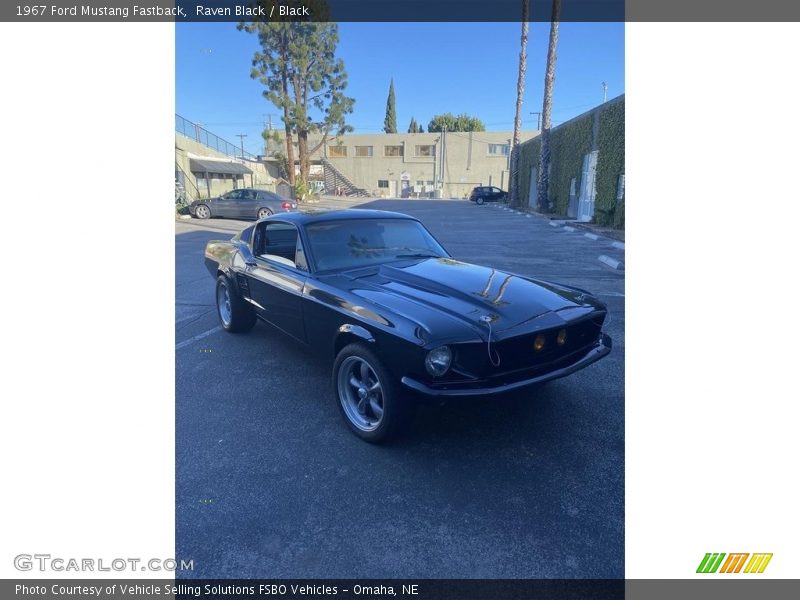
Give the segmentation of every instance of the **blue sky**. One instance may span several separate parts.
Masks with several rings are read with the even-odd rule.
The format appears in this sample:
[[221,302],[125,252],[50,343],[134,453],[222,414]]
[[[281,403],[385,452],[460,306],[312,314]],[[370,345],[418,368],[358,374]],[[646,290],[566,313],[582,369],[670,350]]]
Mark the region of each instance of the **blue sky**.
[[[356,99],[355,109],[348,121],[359,134],[382,131],[389,80],[394,79],[397,101],[398,131],[405,131],[412,116],[425,126],[433,115],[441,112],[466,113],[481,118],[489,131],[513,130],[520,30],[519,23],[340,23],[338,55],[344,60],[349,77],[348,94]],[[269,113],[273,113],[273,126],[282,126],[277,110],[261,96],[262,85],[250,78],[250,62],[257,45],[257,36],[237,31],[234,23],[182,23],[176,25],[176,112],[238,145],[237,133],[246,133],[245,149],[255,154],[263,152],[261,131]],[[624,23],[561,23],[552,120],[556,125],[602,102],[602,81],[608,82],[608,99],[624,92]],[[528,69],[524,107],[524,129],[535,128],[537,118],[529,112],[541,111],[544,71],[549,30],[549,23],[531,23],[528,48]]]

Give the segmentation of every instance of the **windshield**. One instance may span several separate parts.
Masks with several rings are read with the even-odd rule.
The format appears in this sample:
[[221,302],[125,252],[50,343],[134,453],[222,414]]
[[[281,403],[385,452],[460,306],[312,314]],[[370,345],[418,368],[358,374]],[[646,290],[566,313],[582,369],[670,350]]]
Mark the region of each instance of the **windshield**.
[[308,225],[306,230],[313,255],[319,270],[347,269],[404,259],[449,256],[446,252],[424,227],[418,221],[402,219],[378,219],[352,219],[320,222]]

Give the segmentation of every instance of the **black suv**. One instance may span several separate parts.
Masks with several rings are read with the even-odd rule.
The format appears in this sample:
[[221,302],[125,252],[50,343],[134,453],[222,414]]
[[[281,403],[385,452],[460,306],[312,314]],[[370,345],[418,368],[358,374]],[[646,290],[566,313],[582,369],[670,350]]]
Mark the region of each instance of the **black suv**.
[[486,202],[507,202],[507,192],[506,192],[496,187],[490,186],[480,186],[474,188],[471,193],[469,199],[471,202],[475,202],[480,205]]

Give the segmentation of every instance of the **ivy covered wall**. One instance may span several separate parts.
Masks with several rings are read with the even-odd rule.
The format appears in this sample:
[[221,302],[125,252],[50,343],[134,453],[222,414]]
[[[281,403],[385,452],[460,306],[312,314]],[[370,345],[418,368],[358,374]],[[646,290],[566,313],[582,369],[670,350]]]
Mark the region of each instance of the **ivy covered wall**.
[[[582,173],[583,157],[594,149],[598,151],[596,182],[596,198],[594,222],[604,226],[624,228],[624,198],[619,203],[616,198],[619,176],[624,174],[624,118],[625,112],[624,95],[552,129],[550,134],[551,146],[551,165],[549,198],[556,214],[567,215],[571,179],[576,179],[576,194],[580,191]],[[541,147],[540,136],[520,145],[519,170],[521,199],[524,206],[531,206],[529,195],[531,167],[538,167]],[[599,122],[595,129],[595,119]]]
[[603,106],[599,116],[600,122],[597,144],[598,156],[596,180],[595,221],[599,224],[616,228],[624,228],[624,187],[621,201],[617,199],[617,194],[620,175],[624,175],[625,169],[625,100],[611,104]]

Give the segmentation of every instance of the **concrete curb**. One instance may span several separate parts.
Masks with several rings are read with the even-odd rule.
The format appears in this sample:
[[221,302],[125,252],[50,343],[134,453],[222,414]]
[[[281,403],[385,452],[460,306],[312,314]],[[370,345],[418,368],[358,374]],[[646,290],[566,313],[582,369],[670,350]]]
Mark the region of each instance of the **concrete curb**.
[[552,227],[560,227],[560,224],[556,222],[552,221],[549,221],[548,224]]
[[597,259],[601,262],[615,270],[622,270],[624,267],[624,262],[616,260],[608,256],[604,255],[600,255]]

